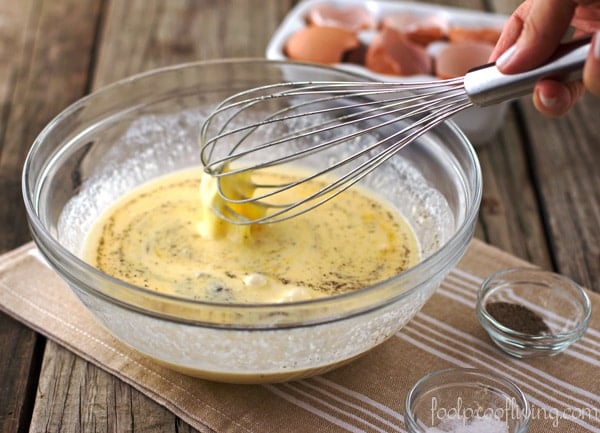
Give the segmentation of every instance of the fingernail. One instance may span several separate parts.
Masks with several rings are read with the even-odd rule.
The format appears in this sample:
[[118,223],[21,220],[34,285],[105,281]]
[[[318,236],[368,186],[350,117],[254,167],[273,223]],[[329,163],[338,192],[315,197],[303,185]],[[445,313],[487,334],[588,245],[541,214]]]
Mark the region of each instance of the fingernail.
[[559,115],[563,113],[567,110],[571,103],[571,97],[570,93],[567,88],[559,88],[554,96],[550,96],[540,91],[536,92],[539,102],[547,111],[556,114],[554,115]]
[[593,50],[593,54],[595,58],[595,59],[600,60],[600,31],[597,31],[595,34],[594,41],[593,46],[594,44]]
[[539,92],[538,96],[541,103],[545,108],[551,111],[555,111],[561,108],[562,108],[559,99],[555,97],[549,97],[545,95],[541,92]]
[[516,44],[514,45],[513,45],[504,52],[496,61],[496,66],[500,67],[501,68],[507,65],[515,53],[517,48]]

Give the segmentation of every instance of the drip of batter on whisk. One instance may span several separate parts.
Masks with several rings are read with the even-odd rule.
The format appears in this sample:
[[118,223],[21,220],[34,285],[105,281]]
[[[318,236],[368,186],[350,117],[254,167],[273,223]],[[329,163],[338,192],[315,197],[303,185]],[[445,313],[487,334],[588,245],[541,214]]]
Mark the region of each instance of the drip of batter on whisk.
[[[240,217],[244,217],[253,220],[263,217],[266,213],[266,208],[256,203],[251,202],[245,203],[231,203],[230,200],[240,200],[252,197],[255,192],[256,188],[251,179],[251,172],[246,172],[220,179],[204,172],[201,179],[200,185],[201,219],[198,223],[198,231],[203,237],[214,239],[225,237],[242,242],[249,240],[252,234],[253,226],[231,224],[220,216],[233,212]],[[223,195],[227,196],[229,201],[224,200]]]

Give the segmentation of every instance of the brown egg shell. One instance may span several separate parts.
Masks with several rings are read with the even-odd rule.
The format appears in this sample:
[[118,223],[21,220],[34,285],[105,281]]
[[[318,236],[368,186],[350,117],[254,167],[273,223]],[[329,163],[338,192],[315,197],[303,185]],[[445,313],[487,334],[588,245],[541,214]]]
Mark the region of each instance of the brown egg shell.
[[488,27],[483,27],[473,28],[458,26],[453,26],[448,31],[448,38],[450,42],[455,43],[467,41],[486,43],[495,45],[500,36],[501,30]]
[[487,43],[466,41],[451,43],[441,50],[436,58],[435,66],[437,78],[447,79],[465,75],[470,69],[487,63],[490,56],[493,50],[494,45]]
[[445,39],[448,29],[448,23],[442,18],[436,15],[418,15],[408,12],[402,12],[387,15],[382,18],[381,23],[381,29],[391,28],[404,34],[411,41],[423,46],[427,46],[431,43]]
[[374,38],[367,50],[365,64],[368,69],[377,73],[407,76],[416,75],[427,75],[432,73],[432,59],[424,48],[408,39],[405,35],[391,28],[383,28]]
[[284,50],[288,58],[292,60],[303,61],[325,64],[333,64],[341,62],[345,54],[349,51],[360,47],[360,42],[356,34],[347,30],[337,27],[309,26],[296,32],[287,40]]

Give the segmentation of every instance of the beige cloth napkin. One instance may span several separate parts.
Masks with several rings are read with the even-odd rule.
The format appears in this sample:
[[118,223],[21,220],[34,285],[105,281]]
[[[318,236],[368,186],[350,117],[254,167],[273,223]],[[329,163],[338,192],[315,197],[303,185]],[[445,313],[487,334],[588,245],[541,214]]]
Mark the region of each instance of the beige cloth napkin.
[[184,376],[160,366],[116,340],[89,314],[61,280],[35,257],[35,247],[29,244],[0,257],[0,308],[37,331],[125,381],[166,407],[193,426],[201,430],[207,427],[218,432],[401,432],[406,431],[403,419],[405,397],[408,390],[420,377],[434,370],[457,366],[484,368],[503,374],[523,389],[534,409],[529,432],[600,432],[600,295],[590,293],[595,310],[590,327],[583,339],[557,357],[523,361],[507,357],[493,345],[479,324],[474,313],[476,292],[482,278],[501,268],[527,265],[526,263],[475,240],[460,264],[446,279],[442,286],[422,310],[402,331],[358,360],[325,375],[292,383],[258,386],[217,384]]

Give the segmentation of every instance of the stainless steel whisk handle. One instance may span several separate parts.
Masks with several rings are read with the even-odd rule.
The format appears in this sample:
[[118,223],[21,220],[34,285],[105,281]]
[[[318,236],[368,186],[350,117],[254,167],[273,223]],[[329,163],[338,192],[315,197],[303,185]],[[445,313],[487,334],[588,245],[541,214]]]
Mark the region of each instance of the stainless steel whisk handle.
[[478,106],[487,106],[510,100],[531,93],[536,82],[541,79],[548,78],[558,79],[565,82],[581,78],[583,67],[591,46],[591,37],[585,38],[562,44],[547,63],[537,68],[526,72],[508,75],[501,73],[493,63],[472,69],[464,76],[464,87],[467,94],[472,103]]

